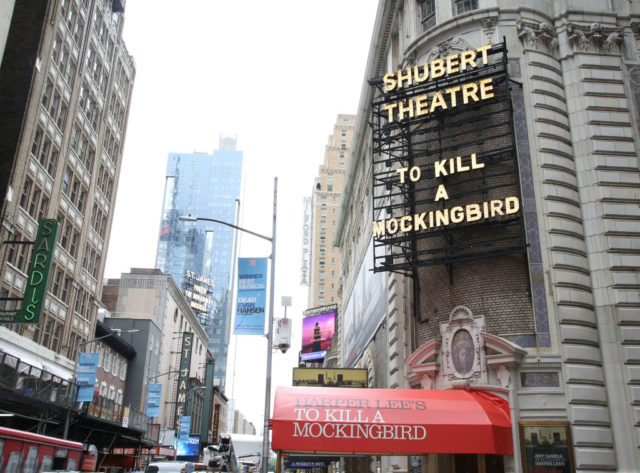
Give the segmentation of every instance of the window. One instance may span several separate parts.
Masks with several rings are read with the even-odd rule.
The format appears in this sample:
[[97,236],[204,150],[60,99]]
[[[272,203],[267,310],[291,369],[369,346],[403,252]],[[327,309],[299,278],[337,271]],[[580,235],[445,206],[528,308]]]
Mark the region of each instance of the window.
[[334,191],[333,190],[333,185],[328,185],[327,187],[327,191],[330,192]]
[[76,207],[81,212],[83,212],[87,201],[87,195],[88,191],[80,177],[76,176],[70,167],[66,167],[63,182],[62,191]]
[[87,243],[84,253],[83,258],[82,265],[85,270],[96,280],[101,259],[101,255],[91,244]]
[[325,287],[322,283],[318,285],[318,290],[320,294],[323,294],[324,292]]
[[94,131],[98,131],[100,123],[101,110],[98,104],[98,100],[91,91],[87,83],[83,83],[81,88],[78,102],[79,108],[83,111],[85,116],[89,122]]
[[111,372],[114,376],[117,376],[119,374],[120,364],[120,359],[118,356],[114,356],[114,360]]
[[324,254],[326,251],[326,246],[324,245],[320,245],[319,248],[321,254]]
[[[11,264],[16,268],[26,274],[27,266],[27,257],[29,249],[29,245],[19,244],[10,244],[8,251],[7,262]],[[16,239],[25,239],[27,238],[19,234],[15,234]]]
[[49,201],[48,197],[44,193],[28,176],[25,180],[22,190],[19,204],[30,216],[36,220],[45,216],[48,209]]
[[80,125],[76,122],[73,129],[71,139],[71,147],[86,169],[90,172],[92,171],[96,152],[94,147],[88,135],[82,131]]
[[340,152],[340,156],[339,154],[340,159],[344,159],[345,158],[345,154],[344,152]]
[[346,142],[342,141],[341,144],[341,149],[346,149]]
[[344,137],[346,136],[346,131],[347,130],[343,129],[341,131],[341,136]]
[[95,202],[93,205],[90,222],[91,226],[98,235],[104,240],[106,231],[107,221],[107,217],[105,213],[101,210],[100,206]]
[[96,178],[96,184],[98,188],[105,197],[109,200],[111,200],[113,189],[113,179],[110,174],[109,170],[103,165],[101,163]]
[[324,266],[326,261],[325,262],[325,258],[319,258],[319,264],[322,268]]
[[478,8],[478,4],[477,0],[454,0],[454,16],[456,16],[466,12],[471,11]]
[[110,371],[112,362],[111,357],[111,353],[107,350],[105,350],[104,364],[103,364],[105,372],[109,372]]
[[123,396],[123,392],[122,389],[118,389],[117,391],[116,400],[116,404],[121,405],[122,403]]
[[120,379],[124,381],[126,377],[127,369],[127,364],[123,359],[123,362],[122,362],[119,375]]
[[54,265],[53,274],[52,285],[50,290],[52,294],[63,302],[68,303],[69,292],[71,285],[71,279],[68,275],[64,270],[64,269],[57,265]]
[[107,394],[108,399],[113,400],[115,400],[115,396],[116,392],[115,388],[112,384],[110,387],[109,385],[108,396]]
[[58,324],[56,324],[56,328],[54,330],[52,343],[50,349],[56,352],[57,352],[60,347],[60,342],[62,338],[62,329],[63,329],[62,325]]
[[426,31],[436,25],[435,0],[423,0],[421,4],[421,14],[422,32]]
[[104,381],[102,381],[100,386],[100,390],[99,392],[100,396],[105,397],[107,394],[107,383]]
[[76,229],[73,223],[69,219],[65,218],[63,214],[59,213],[57,219],[59,223],[59,243],[73,258],[77,257],[78,244],[80,236],[80,234]]
[[319,271],[319,280],[321,280],[321,281],[325,279],[325,272],[323,271]]

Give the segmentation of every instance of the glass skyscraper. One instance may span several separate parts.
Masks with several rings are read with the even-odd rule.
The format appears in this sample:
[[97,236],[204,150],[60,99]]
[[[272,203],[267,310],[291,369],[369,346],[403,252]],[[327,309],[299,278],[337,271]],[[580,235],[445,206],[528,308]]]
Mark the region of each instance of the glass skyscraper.
[[187,270],[213,280],[212,294],[207,295],[213,301],[206,313],[198,314],[210,339],[208,347],[215,359],[214,381],[224,393],[227,363],[227,351],[231,329],[233,281],[231,275],[234,265],[235,229],[221,224],[205,221],[180,221],[179,217],[188,215],[219,220],[236,225],[236,215],[240,197],[243,153],[236,150],[236,139],[231,137],[221,137],[220,148],[211,154],[201,153],[169,153],[156,264],[164,273],[172,275],[177,284],[183,287],[187,282]]

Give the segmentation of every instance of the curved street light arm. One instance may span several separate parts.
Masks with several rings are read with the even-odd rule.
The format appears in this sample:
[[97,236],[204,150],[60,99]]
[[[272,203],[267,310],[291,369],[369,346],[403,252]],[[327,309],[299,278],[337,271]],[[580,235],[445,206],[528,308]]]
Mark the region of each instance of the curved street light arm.
[[208,221],[221,224],[252,235],[268,241],[272,242],[273,238],[269,237],[238,226],[224,221],[211,218],[201,217],[194,217],[190,215],[185,216],[180,216],[179,219],[181,221]]

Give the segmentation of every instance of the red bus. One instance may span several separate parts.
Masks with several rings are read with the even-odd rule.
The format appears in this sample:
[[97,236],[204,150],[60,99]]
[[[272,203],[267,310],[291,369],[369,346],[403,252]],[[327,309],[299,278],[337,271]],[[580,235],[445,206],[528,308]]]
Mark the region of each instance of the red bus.
[[0,427],[0,472],[5,473],[36,473],[57,470],[73,470],[94,471],[97,461],[97,451],[89,453],[84,452],[82,443],[32,433],[8,428]]

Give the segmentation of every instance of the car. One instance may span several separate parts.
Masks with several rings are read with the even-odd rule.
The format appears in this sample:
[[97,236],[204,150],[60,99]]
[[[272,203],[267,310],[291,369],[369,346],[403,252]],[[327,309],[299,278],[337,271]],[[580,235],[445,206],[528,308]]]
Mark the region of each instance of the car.
[[195,466],[193,462],[183,461],[164,461],[160,462],[153,462],[148,465],[144,473],[194,473],[195,469]]

